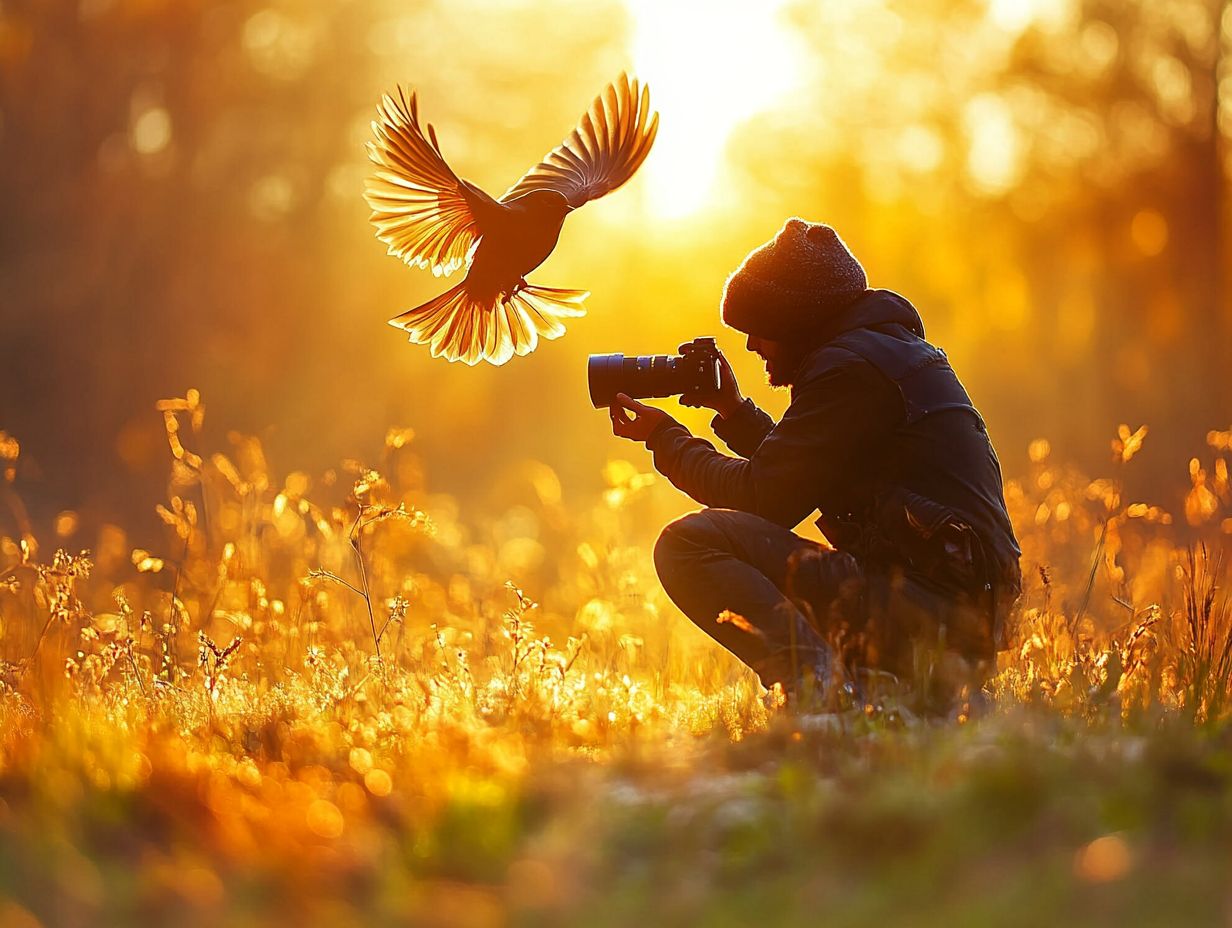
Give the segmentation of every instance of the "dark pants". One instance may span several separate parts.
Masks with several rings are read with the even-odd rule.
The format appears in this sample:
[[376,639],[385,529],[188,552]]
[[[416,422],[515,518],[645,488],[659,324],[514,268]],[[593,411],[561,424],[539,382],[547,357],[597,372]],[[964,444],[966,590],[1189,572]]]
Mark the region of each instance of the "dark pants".
[[680,518],[663,529],[653,555],[661,583],[671,599],[696,625],[758,672],[764,684],[787,683],[787,667],[812,662],[812,655],[827,652],[827,641],[853,644],[857,663],[901,675],[911,672],[916,645],[937,646],[971,661],[984,662],[993,657],[990,615],[965,597],[930,586],[926,579],[887,566],[865,565],[851,555],[802,538],[779,525],[750,513],[721,509],[705,509]]

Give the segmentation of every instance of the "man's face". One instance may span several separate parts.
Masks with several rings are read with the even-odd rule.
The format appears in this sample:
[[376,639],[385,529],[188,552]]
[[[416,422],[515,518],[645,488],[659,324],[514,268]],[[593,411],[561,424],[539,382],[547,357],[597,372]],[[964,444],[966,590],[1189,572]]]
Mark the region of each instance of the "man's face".
[[765,361],[768,383],[774,387],[784,387],[790,385],[803,354],[799,347],[786,343],[749,335],[746,345],[747,349],[758,354]]

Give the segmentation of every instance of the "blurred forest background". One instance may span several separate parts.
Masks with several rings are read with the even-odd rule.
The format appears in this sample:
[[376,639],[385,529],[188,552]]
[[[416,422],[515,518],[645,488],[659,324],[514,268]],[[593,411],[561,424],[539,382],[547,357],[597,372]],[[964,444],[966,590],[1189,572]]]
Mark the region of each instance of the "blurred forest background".
[[[1203,449],[1207,431],[1232,422],[1229,190],[1232,162],[1232,5],[1214,0],[862,0],[741,4],[628,0],[500,2],[493,0],[0,0],[0,425],[20,440],[37,523],[72,508],[89,524],[113,518],[152,526],[167,446],[155,399],[201,389],[215,448],[230,428],[262,437],[275,469],[325,470],[343,457],[375,455],[390,425],[411,426],[432,489],[482,503],[530,459],[554,469],[568,494],[594,491],[607,457],[632,454],[585,397],[588,352],[665,353],[696,334],[718,334],[748,392],[774,412],[785,407],[735,333],[720,330],[716,312],[724,277],[791,214],[834,224],[868,269],[872,284],[908,295],[982,407],[1010,476],[1026,469],[1028,441],[1047,436],[1057,456],[1100,472],[1118,422],[1152,429],[1130,494],[1175,509],[1189,478],[1178,465]],[[366,218],[364,144],[379,96],[400,82],[414,87],[454,169],[496,195],[563,138],[601,87],[627,67],[648,81],[664,127],[644,170],[623,190],[569,218],[560,246],[532,281],[591,290],[590,312],[561,339],[499,369],[444,364],[385,325],[386,318],[439,292],[445,283],[387,257]]]

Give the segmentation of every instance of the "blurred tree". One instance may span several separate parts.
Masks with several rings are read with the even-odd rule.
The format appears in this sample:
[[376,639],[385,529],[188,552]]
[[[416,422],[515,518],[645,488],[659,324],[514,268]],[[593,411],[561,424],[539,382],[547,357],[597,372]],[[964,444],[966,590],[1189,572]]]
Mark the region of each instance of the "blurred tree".
[[[1227,144],[1232,125],[1229,3],[1203,0],[868,0],[835,4],[788,3],[789,23],[802,48],[800,90],[735,132],[729,154],[739,169],[696,215],[667,220],[640,181],[571,220],[562,246],[540,273],[545,284],[592,288],[591,312],[560,344],[498,370],[445,365],[402,343],[383,320],[439,290],[439,282],[389,259],[374,238],[361,197],[368,123],[379,95],[400,81],[414,85],[453,165],[484,188],[499,193],[567,133],[595,91],[630,63],[632,7],[605,3],[357,0],[3,0],[0,4],[0,427],[18,436],[45,476],[44,508],[93,507],[99,515],[150,513],[151,482],[166,460],[153,400],[199,386],[210,410],[206,428],[264,431],[276,468],[320,469],[378,443],[389,423],[415,425],[429,475],[457,491],[476,492],[521,458],[545,459],[571,487],[610,454],[625,453],[583,399],[586,351],[658,352],[714,328],[723,276],[792,212],[835,223],[868,266],[875,284],[901,290],[919,303],[932,333],[958,360],[1014,469],[1028,438],[1049,435],[1061,455],[1100,456],[1117,421],[1150,422],[1153,432],[1137,474],[1180,480],[1186,452],[1227,415],[1229,338]],[[682,74],[692,68],[691,45],[716,41],[737,57],[743,36],[714,34],[710,18],[684,19],[691,31],[657,44],[679,47]],[[736,358],[743,381],[757,391],[755,364]]]
[[[479,1],[407,5],[389,0],[320,4],[280,0],[9,0],[0,6],[0,273],[5,362],[0,365],[0,417],[47,479],[46,505],[150,511],[150,475],[160,473],[166,458],[153,400],[198,386],[213,412],[206,424],[255,431],[280,423],[272,443],[302,466],[325,468],[364,441],[378,441],[392,416],[424,418],[421,402],[441,364],[403,347],[382,323],[436,283],[386,258],[372,235],[362,197],[368,123],[379,96],[400,81],[418,87],[453,159],[470,177],[499,193],[560,139],[595,93],[623,64],[609,8],[565,18],[566,3],[496,6]],[[553,54],[531,54],[510,35],[537,35]]]
[[1228,409],[1229,322],[1227,225],[1228,49],[1232,23],[1223,0],[1023,2],[941,2],[935,0],[792,7],[793,24],[809,44],[811,71],[790,112],[769,113],[744,135],[738,153],[750,177],[777,176],[773,192],[785,211],[829,217],[865,256],[875,283],[902,290],[918,302],[935,336],[959,358],[979,397],[1000,415],[993,430],[1019,447],[1034,435],[1050,435],[1064,452],[1103,457],[1103,436],[1120,420],[1149,421],[1167,452],[1143,462],[1152,481],[1183,481],[1176,446],[1197,451],[1207,427]]

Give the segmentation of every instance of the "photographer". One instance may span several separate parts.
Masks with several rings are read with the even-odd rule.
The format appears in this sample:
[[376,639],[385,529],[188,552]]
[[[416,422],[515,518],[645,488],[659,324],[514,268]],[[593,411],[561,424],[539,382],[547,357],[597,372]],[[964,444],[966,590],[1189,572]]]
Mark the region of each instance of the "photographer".
[[[747,348],[763,358],[771,386],[791,388],[791,404],[777,424],[741,394],[729,364],[721,358],[718,391],[688,394],[682,402],[714,409],[713,430],[736,456],[723,455],[661,410],[620,394],[610,409],[614,434],[646,443],[658,471],[705,508],[667,525],[655,546],[655,565],[667,594],[691,620],[756,671],[765,686],[825,688],[842,679],[844,663],[910,674],[922,648],[938,650],[979,673],[991,666],[1010,606],[1020,590],[1019,549],[1005,508],[1000,467],[983,422],[941,351],[925,341],[922,321],[911,304],[894,292],[868,288],[864,270],[832,228],[791,218],[772,240],[751,253],[725,283],[722,322],[748,335]],[[830,547],[801,538],[791,530],[813,511]],[[725,611],[744,617],[752,631],[726,619]]]

